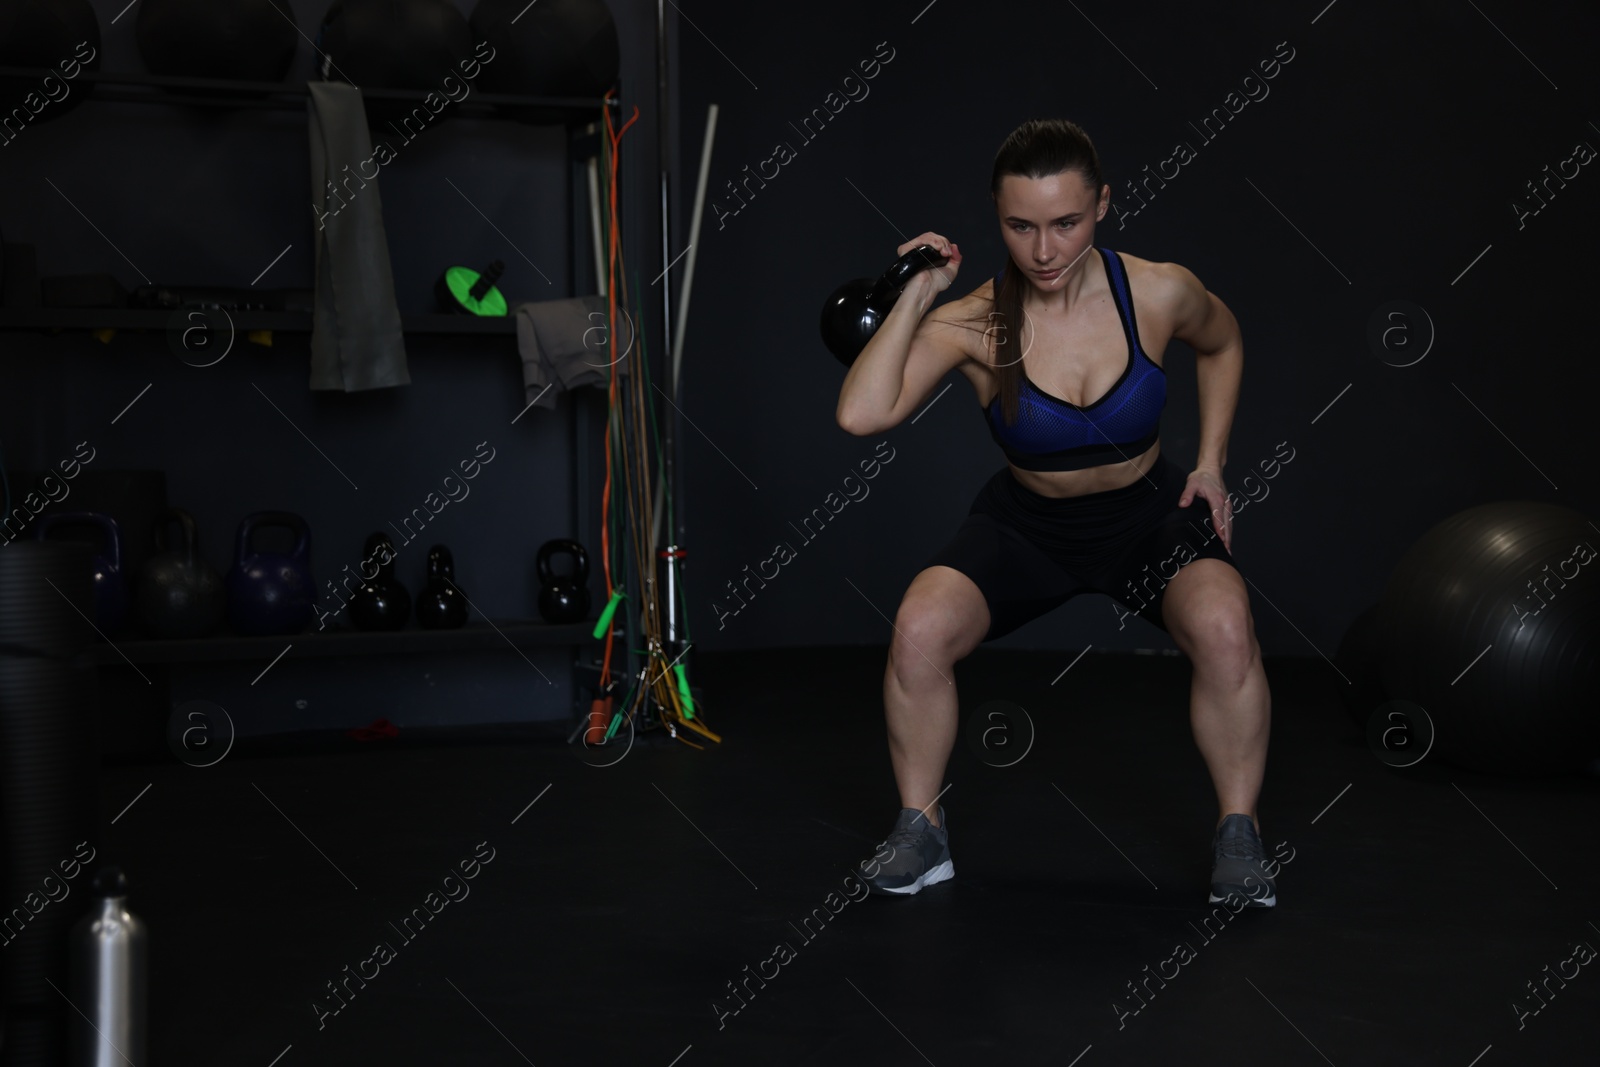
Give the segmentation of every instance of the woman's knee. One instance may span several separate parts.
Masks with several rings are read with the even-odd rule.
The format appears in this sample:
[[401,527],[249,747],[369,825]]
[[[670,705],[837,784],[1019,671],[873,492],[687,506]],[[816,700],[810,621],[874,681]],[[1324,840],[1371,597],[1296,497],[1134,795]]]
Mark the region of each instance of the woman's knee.
[[1198,669],[1215,669],[1233,673],[1243,673],[1259,653],[1248,601],[1243,596],[1218,595],[1207,598],[1194,598],[1186,605],[1173,629],[1173,635]]
[[[932,668],[944,668],[969,654],[982,640],[989,626],[989,612],[983,596],[971,579],[948,568],[932,568],[918,577],[901,602],[895,619],[889,652],[897,674],[904,676]],[[933,570],[949,570],[948,575],[935,575]]]

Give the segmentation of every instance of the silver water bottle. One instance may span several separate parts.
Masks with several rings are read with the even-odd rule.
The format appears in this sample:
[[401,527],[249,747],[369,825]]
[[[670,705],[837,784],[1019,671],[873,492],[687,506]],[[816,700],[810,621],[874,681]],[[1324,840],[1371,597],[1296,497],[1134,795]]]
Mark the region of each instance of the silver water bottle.
[[145,924],[127,910],[127,880],[119,867],[107,866],[96,873],[90,911],[77,921],[70,935],[69,997],[71,1001],[68,1062],[71,1067],[145,1067],[147,942]]

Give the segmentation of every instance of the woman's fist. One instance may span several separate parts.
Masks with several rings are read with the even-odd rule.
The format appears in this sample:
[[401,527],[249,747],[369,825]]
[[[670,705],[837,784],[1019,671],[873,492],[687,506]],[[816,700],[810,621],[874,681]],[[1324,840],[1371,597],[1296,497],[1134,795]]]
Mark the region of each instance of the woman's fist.
[[932,246],[940,256],[945,257],[948,261],[945,265],[938,267],[931,267],[927,271],[921,272],[931,276],[935,293],[947,289],[954,281],[959,269],[961,256],[958,245],[941,235],[931,232],[926,232],[898,247],[896,255],[903,256],[915,248],[925,245]]

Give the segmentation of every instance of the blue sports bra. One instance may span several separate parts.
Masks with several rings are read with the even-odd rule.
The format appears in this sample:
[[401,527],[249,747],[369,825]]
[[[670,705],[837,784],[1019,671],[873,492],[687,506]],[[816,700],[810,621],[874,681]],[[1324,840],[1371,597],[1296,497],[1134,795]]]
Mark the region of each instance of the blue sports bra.
[[[1016,423],[1006,425],[998,395],[983,409],[992,436],[1015,466],[1029,470],[1076,470],[1132,458],[1146,451],[1158,438],[1160,417],[1166,402],[1166,373],[1139,346],[1136,322],[1124,264],[1116,252],[1099,247],[1126,337],[1129,354],[1127,368],[1105,396],[1082,408],[1040,390],[1023,371]],[[1003,275],[1003,267],[995,282],[997,290]]]

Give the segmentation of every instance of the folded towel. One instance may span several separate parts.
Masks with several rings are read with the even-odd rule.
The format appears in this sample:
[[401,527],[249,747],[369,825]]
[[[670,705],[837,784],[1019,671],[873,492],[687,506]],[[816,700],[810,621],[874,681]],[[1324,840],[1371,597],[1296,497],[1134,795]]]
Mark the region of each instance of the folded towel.
[[374,156],[360,89],[342,82],[311,81],[308,111],[313,199],[316,278],[310,376],[311,390],[361,391],[409,384],[402,324],[396,301],[377,181],[359,173]]
[[629,319],[622,316],[613,357],[607,323],[607,297],[597,295],[524,303],[515,308],[519,351],[522,359],[526,402],[545,409],[555,408],[559,392],[590,384],[607,384],[613,371],[623,376],[637,355],[637,343]]

